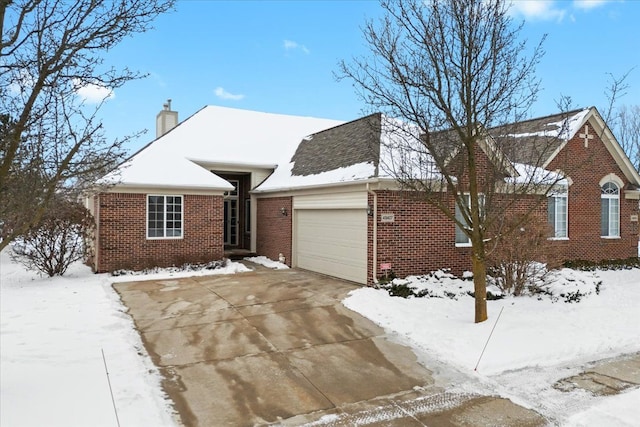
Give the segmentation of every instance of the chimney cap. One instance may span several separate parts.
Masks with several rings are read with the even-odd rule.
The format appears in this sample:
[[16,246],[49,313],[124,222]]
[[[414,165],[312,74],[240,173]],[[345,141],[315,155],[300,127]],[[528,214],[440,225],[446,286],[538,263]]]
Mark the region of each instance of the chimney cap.
[[171,110],[171,101],[173,101],[169,98],[165,104],[163,104],[164,110],[169,111]]

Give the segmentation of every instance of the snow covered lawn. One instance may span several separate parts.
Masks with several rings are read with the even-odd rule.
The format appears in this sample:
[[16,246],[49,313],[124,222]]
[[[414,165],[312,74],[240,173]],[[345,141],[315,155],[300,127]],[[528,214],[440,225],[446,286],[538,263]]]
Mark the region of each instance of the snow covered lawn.
[[12,264],[6,250],[0,253],[0,384],[1,405],[0,426],[113,426],[117,423],[102,355],[104,351],[118,415],[121,425],[174,425],[170,404],[163,395],[160,386],[160,377],[146,353],[129,317],[125,313],[117,295],[110,286],[110,276],[92,274],[88,268],[79,264],[72,265],[64,277],[41,278],[33,272],[28,272],[20,265]]
[[[457,293],[456,299],[444,297],[428,298],[411,298],[391,297],[386,290],[365,288],[352,291],[344,302],[347,307],[362,314],[384,327],[386,331],[412,347],[426,359],[425,363],[455,368],[459,382],[471,380],[477,384],[459,387],[476,387],[477,391],[502,395],[560,421],[569,421],[566,417],[573,414],[580,420],[591,419],[575,415],[595,405],[600,405],[599,413],[606,413],[606,405],[599,400],[586,395],[572,402],[569,393],[562,393],[550,387],[555,381],[579,372],[588,362],[640,351],[640,269],[612,271],[582,272],[564,269],[562,273],[568,284],[582,290],[595,289],[594,285],[600,281],[599,294],[594,292],[584,297],[578,303],[554,302],[548,297],[510,297],[488,302],[489,321],[473,324],[474,299],[464,293],[472,285],[467,281],[443,279],[449,294]],[[431,288],[431,294],[444,296],[443,286],[426,286],[413,277],[414,286],[419,289]],[[475,373],[474,369],[484,346],[499,315],[501,316]],[[639,405],[627,405],[625,410],[633,412],[635,420],[640,419]],[[628,399],[621,397],[615,403],[623,407]],[[448,381],[456,381],[456,375],[450,374]]]
[[117,422],[102,354],[104,352],[120,424],[124,426],[176,426],[170,402],[165,397],[160,387],[161,377],[148,356],[130,318],[111,285],[114,281],[145,280],[167,277],[181,277],[209,274],[226,274],[249,270],[240,263],[230,263],[225,267],[214,270],[186,271],[173,271],[161,270],[143,275],[112,277],[106,274],[94,275],[87,267],[77,263],[71,266],[65,277],[43,278],[19,265],[12,263],[6,249],[0,255],[0,425],[16,427],[29,426],[115,426]]

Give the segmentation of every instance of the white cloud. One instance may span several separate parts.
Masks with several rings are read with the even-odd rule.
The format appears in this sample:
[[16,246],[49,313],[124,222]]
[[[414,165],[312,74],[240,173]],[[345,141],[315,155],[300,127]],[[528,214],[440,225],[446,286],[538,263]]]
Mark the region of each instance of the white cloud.
[[566,10],[555,6],[555,1],[551,0],[512,0],[510,6],[510,13],[513,15],[520,15],[526,19],[537,20],[555,20],[559,22],[562,21],[566,13]]
[[601,6],[608,2],[606,1],[608,0],[574,0],[573,4],[575,8],[586,10],[590,10]]
[[233,94],[229,92],[227,92],[224,88],[220,87],[217,87],[214,91],[215,95],[220,98],[222,99],[229,100],[242,100],[245,96],[246,95],[240,94]]
[[299,49],[306,54],[310,54],[310,50],[305,46],[297,43],[297,42],[290,40],[286,40],[286,38],[283,42],[284,49],[287,51],[298,49]]
[[75,92],[82,100],[89,103],[96,104],[101,102],[105,100],[115,98],[115,93],[111,89],[106,87],[99,84],[89,83],[84,83],[77,79],[74,79]]

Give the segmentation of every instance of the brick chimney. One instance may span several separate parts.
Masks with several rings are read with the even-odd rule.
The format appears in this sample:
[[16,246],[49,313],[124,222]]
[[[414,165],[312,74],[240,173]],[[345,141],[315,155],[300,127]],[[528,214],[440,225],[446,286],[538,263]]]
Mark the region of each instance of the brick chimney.
[[163,109],[157,114],[156,121],[156,138],[161,137],[172,129],[177,126],[178,122],[178,111],[171,111],[171,99],[168,99],[166,103],[163,105]]

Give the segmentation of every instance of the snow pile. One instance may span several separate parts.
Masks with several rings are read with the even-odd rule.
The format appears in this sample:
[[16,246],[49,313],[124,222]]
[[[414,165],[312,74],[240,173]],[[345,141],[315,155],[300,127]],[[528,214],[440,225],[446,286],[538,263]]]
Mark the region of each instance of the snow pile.
[[[174,278],[213,275],[233,274],[252,271],[242,263],[234,262],[226,259],[222,261],[214,261],[204,264],[189,264],[179,267],[163,267],[165,268],[156,267],[140,271],[126,270],[117,270],[112,273],[116,277],[111,280],[113,283],[126,281],[139,280],[151,280],[169,277]],[[133,278],[130,276],[144,276],[144,278]]]
[[286,264],[276,261],[274,261],[264,256],[258,256],[256,257],[245,257],[244,259],[250,262],[265,266],[265,267],[275,269],[290,269]]

